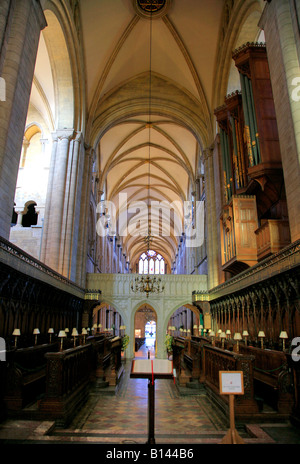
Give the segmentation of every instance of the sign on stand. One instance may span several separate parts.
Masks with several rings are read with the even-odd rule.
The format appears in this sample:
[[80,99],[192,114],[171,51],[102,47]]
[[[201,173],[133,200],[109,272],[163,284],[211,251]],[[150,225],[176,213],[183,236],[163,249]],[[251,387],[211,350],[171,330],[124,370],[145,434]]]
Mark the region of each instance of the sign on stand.
[[224,444],[244,444],[244,442],[240,436],[235,428],[234,400],[235,395],[244,395],[243,371],[220,371],[219,376],[220,394],[225,395],[229,395],[229,402],[230,424],[230,428],[221,443]]

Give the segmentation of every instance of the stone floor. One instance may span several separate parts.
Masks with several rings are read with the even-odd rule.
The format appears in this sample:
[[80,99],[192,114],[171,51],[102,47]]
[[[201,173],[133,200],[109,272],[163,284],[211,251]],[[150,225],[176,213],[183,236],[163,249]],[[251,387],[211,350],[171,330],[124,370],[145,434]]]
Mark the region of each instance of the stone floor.
[[[148,437],[148,388],[146,379],[131,379],[129,375],[131,363],[127,361],[121,385],[116,394],[110,394],[107,390],[100,393],[91,394],[87,402],[67,429],[56,429],[54,422],[44,422],[20,420],[8,420],[0,425],[0,444],[111,444],[115,445],[130,444],[145,444]],[[155,436],[156,444],[180,445],[219,444],[225,435],[229,427],[228,420],[208,399],[204,390],[187,395],[181,395],[172,380],[155,380]],[[236,423],[236,428],[240,436],[246,444],[300,444],[300,430],[292,426],[288,421],[275,423],[248,424]],[[154,356],[153,350],[144,346],[136,355],[142,358],[148,358],[148,348],[152,359]]]

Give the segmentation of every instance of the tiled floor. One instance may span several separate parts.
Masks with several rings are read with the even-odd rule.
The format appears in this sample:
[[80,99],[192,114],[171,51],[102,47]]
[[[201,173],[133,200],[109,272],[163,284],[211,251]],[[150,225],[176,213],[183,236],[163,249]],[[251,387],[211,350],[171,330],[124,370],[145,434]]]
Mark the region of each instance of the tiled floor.
[[[107,392],[91,394],[89,399],[85,405],[79,412],[67,429],[56,429],[52,422],[20,421],[7,421],[0,425],[0,443],[18,442],[25,443],[85,443],[120,444],[132,443],[141,444],[146,443],[148,436],[148,379],[131,379],[129,373],[131,363],[127,361],[120,389],[114,395],[108,395]],[[191,396],[183,396],[179,394],[177,389],[172,380],[155,380],[155,438],[157,444],[219,444],[230,426],[227,420],[207,398],[204,389]],[[256,425],[236,424],[236,428],[246,444],[273,444],[277,443],[300,444],[300,430],[296,429],[287,423]],[[137,353],[138,357],[148,357],[148,351],[145,346]],[[149,357],[154,358],[153,349]]]

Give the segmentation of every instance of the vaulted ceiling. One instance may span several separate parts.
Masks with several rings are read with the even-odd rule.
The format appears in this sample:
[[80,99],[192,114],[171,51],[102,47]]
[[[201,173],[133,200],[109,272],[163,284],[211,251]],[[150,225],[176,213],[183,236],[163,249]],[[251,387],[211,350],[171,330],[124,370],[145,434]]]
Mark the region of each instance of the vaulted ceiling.
[[[216,94],[226,94],[226,90],[230,68],[230,60],[220,61],[222,45],[226,33],[225,26],[230,29],[236,18],[229,18],[235,6],[241,21],[245,21],[247,9],[252,8],[252,18],[243,35],[241,26],[228,46],[234,47],[238,37],[253,41],[258,30],[259,6],[264,0],[243,1],[237,0],[154,0],[160,10],[150,15],[146,10],[149,0],[80,0],[79,6],[83,52],[83,73],[85,80],[85,143],[95,149],[99,191],[105,192],[105,199],[114,203],[118,214],[125,205],[120,200],[120,194],[126,195],[129,208],[135,201],[142,201],[149,206],[152,201],[163,201],[182,206],[176,209],[183,226],[182,209],[184,201],[190,200],[195,187],[195,181],[201,170],[200,158],[203,150],[211,145],[215,136],[215,125],[213,113],[217,101]],[[43,50],[51,46],[46,31],[41,39],[32,96],[38,106],[38,97],[48,94],[48,118],[54,126],[55,112],[55,83],[47,82],[45,70],[49,70],[51,65]],[[177,251],[180,233],[174,230],[172,220],[170,233],[160,229],[159,236],[155,236],[152,247],[161,253],[169,263],[173,262]],[[144,237],[147,233],[147,226],[133,235],[123,236],[125,251],[132,264],[146,248]],[[134,204],[135,213],[131,211],[131,220],[138,217],[141,225],[149,219],[149,211],[139,212]],[[47,21],[56,30],[58,23],[54,21],[52,13],[47,12]],[[222,83],[221,76],[224,70],[227,77]],[[52,49],[57,52],[57,47],[52,39]],[[65,82],[66,73],[61,75],[61,83]],[[223,88],[217,90],[216,83]]]
[[[97,147],[100,176],[100,189],[105,191],[107,199],[114,202],[118,211],[120,192],[127,195],[129,206],[134,201],[145,201],[148,205],[152,201],[183,202],[191,199],[199,166],[200,151],[211,141],[212,125],[210,106],[213,92],[213,78],[220,27],[224,4],[224,0],[184,0],[167,2],[165,11],[147,16],[133,0],[85,0],[81,5],[81,12],[87,82],[86,86],[89,115],[87,130],[92,144]],[[171,262],[176,254],[178,237],[171,224],[170,234],[165,234],[161,230],[151,247],[160,252]],[[146,248],[143,236],[147,234],[147,230],[140,229],[140,235],[123,237],[131,262]]]

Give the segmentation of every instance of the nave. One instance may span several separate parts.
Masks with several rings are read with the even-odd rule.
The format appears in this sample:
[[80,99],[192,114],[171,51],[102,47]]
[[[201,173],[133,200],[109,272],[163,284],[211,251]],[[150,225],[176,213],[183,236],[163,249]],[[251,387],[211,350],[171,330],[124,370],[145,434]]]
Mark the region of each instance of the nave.
[[[55,428],[54,423],[49,421],[7,420],[0,425],[0,444],[14,443],[19,444],[112,444],[116,445],[129,444],[146,444],[148,436],[148,380],[130,378],[131,360],[123,360],[125,369],[122,381],[116,393],[106,390],[99,394],[91,392],[87,401],[67,428]],[[155,380],[155,436],[156,444],[178,445],[219,444],[229,428],[229,420],[224,415],[209,399],[206,394],[205,389],[194,392],[183,390],[179,391],[172,380]],[[236,429],[246,444],[300,444],[300,430],[292,426],[288,421],[256,424],[245,424],[236,421]],[[135,359],[155,358],[155,350],[153,344],[148,345],[144,344],[135,355]]]

